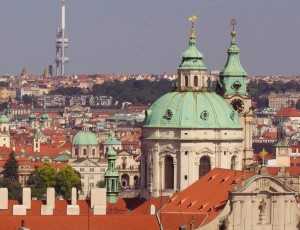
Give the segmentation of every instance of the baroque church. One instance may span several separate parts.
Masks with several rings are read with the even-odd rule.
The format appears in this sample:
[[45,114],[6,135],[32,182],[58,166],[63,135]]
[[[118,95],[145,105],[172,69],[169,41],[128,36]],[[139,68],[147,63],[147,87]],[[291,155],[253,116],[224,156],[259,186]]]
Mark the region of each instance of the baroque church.
[[178,81],[172,91],[159,98],[146,112],[146,116],[142,129],[141,186],[141,196],[145,198],[171,195],[177,191],[181,191],[189,186],[202,177],[213,168],[219,168],[239,170],[248,169],[252,163],[252,131],[251,127],[253,114],[253,110],[247,90],[247,73],[240,64],[239,56],[240,50],[236,43],[235,19],[230,22],[233,27],[231,34],[232,39],[228,51],[228,58],[224,68],[220,73],[216,88],[207,72],[207,68],[203,61],[203,54],[196,48],[196,32],[194,26],[196,18],[193,14],[190,18],[192,26],[189,38],[189,47],[182,55],[182,60],[178,70]]

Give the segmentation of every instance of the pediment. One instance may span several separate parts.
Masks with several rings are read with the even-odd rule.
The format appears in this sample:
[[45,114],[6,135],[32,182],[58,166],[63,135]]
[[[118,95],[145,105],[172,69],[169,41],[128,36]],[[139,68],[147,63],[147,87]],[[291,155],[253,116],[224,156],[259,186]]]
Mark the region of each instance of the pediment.
[[173,148],[172,148],[168,146],[164,148],[159,152],[165,153],[163,152],[167,152],[174,153],[174,152]]
[[119,152],[118,155],[119,156],[131,156],[131,154],[123,150],[124,151]]
[[200,153],[210,153],[210,154],[214,153],[214,151],[206,146],[201,149],[195,152],[199,154]]
[[85,159],[81,159],[83,160],[79,159],[82,161],[75,161],[70,164],[73,164],[78,167],[84,167],[82,166],[87,167],[96,167],[98,166],[97,163],[94,162],[87,158]]
[[254,176],[256,177],[252,177],[247,180],[245,185],[239,189],[235,191],[233,191],[233,193],[237,192],[238,193],[256,193],[254,194],[266,192],[269,193],[296,193],[281,182],[279,179],[273,177],[267,176]]

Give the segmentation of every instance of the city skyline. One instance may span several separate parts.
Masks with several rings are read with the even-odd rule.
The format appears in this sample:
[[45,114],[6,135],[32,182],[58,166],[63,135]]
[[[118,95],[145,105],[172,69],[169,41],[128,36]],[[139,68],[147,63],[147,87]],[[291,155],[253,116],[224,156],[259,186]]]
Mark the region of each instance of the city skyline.
[[[107,2],[101,2],[94,0],[83,1],[75,0],[71,1],[66,0],[66,31],[70,41],[69,48],[66,53],[70,58],[70,63],[66,65],[66,74],[127,73],[148,73],[159,74],[165,72],[174,73],[179,66],[181,53],[188,47],[188,40],[190,25],[188,18],[193,12],[198,16],[195,25],[197,37],[197,46],[204,56],[204,62],[209,70],[222,70],[226,62],[227,56],[227,50],[230,44],[231,18],[237,18],[237,43],[241,50],[241,63],[249,75],[284,75],[295,76],[300,74],[298,66],[299,60],[298,55],[300,51],[300,26],[297,19],[300,2],[296,0],[286,2],[278,0],[265,0],[263,5],[260,1],[243,2],[236,0],[228,0],[220,2],[216,0],[207,0],[196,2],[191,0],[185,1],[175,0],[171,2],[157,0],[144,2],[135,0]],[[43,2],[35,0],[28,2],[18,0],[4,1],[0,10],[1,53],[0,58],[0,74],[20,74],[23,67],[33,74],[42,74],[44,69],[54,62],[55,54],[55,33],[60,24],[60,10],[61,0]]]

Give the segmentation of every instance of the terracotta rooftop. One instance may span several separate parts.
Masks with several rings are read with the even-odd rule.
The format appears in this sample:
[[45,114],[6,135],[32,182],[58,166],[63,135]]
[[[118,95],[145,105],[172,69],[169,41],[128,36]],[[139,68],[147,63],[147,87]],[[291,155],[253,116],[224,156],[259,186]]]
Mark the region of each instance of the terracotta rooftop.
[[300,112],[298,112],[298,110],[293,107],[286,107],[279,109],[276,114],[275,116],[277,117],[281,116],[286,117],[300,117]]
[[[193,218],[195,223],[194,228],[198,228],[200,224],[205,225],[215,218],[224,208],[228,199],[228,191],[234,189],[235,184],[233,183],[235,178],[238,185],[242,183],[242,176],[243,172],[239,171],[215,168],[200,179],[181,192],[179,192],[171,197],[169,202],[162,208],[159,214],[161,218],[164,229],[178,229],[184,223],[188,228]],[[244,179],[246,180],[256,174],[244,172]]]
[[[13,216],[12,211],[13,205],[19,205],[19,201],[13,200],[9,202],[9,206],[8,210],[0,210],[0,217],[1,221],[0,230],[18,229],[21,225],[21,221],[24,220],[24,225],[32,230],[38,229],[51,230],[56,229],[58,230],[63,229],[82,230],[86,229],[95,230],[101,229],[101,226],[105,226],[105,229],[112,230],[118,229],[122,230],[128,229],[139,230],[145,227],[145,229],[159,229],[159,225],[156,216],[138,212],[134,213],[120,213],[123,215],[113,214],[109,214],[101,216],[94,216],[91,209],[89,207],[89,202],[80,200],[76,203],[80,206],[80,215],[76,216],[67,216],[66,213],[68,202],[64,200],[56,200],[54,212],[52,216],[41,216],[40,212],[43,201],[39,200],[32,200],[31,205],[31,209],[27,211],[27,216]],[[122,198],[118,203],[122,204],[126,203]],[[131,203],[128,198],[127,205]]]

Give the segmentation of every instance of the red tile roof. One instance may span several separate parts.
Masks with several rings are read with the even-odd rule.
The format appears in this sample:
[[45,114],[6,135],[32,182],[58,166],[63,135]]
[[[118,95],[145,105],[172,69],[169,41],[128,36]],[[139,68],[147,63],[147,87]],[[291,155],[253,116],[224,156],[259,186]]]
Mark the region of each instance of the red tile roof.
[[[292,167],[286,167],[285,170],[290,174],[288,175],[293,175],[293,177],[297,177],[300,176],[300,167],[290,166]],[[280,170],[282,168],[280,167],[267,167],[267,172],[268,170],[269,175],[274,176],[276,176]]]
[[293,107],[284,107],[286,108],[282,108],[278,110],[275,116],[278,117],[282,116],[285,117],[300,117],[300,112],[296,111],[298,110]]
[[265,138],[272,139],[277,139],[277,132],[267,132],[263,134],[264,139]]
[[[136,214],[126,215],[127,214],[119,215],[109,214],[102,216],[94,216],[91,209],[89,207],[89,202],[80,200],[76,203],[80,206],[80,215],[76,216],[67,216],[66,213],[68,202],[64,200],[56,200],[54,212],[52,216],[41,216],[40,212],[43,201],[37,200],[33,200],[31,204],[31,209],[27,211],[27,216],[13,216],[12,211],[13,205],[21,204],[19,202],[14,200],[15,201],[9,201],[9,206],[8,210],[0,210],[0,217],[1,222],[0,226],[0,230],[18,229],[21,225],[21,221],[24,220],[24,225],[32,230],[40,230],[38,229],[51,230],[56,229],[58,230],[63,229],[82,230],[86,229],[95,230],[101,229],[101,226],[106,229],[111,230],[119,229],[123,230],[128,229],[139,230],[145,227],[148,229],[159,229],[159,225],[155,215],[146,215]],[[120,202],[124,202],[123,198]]]
[[[184,190],[172,196],[169,202],[161,209],[160,213],[162,220],[163,229],[178,229],[182,225],[190,226],[190,222],[193,216],[195,219],[195,223],[194,227],[198,229],[200,222],[204,225],[211,221],[222,211],[226,204],[228,197],[228,191],[234,189],[234,185],[235,173],[236,175],[237,183],[242,184],[242,171],[238,171],[232,170],[215,168],[197,181]],[[244,177],[245,180],[256,174],[244,172]],[[173,215],[172,221],[169,221],[172,215]]]

